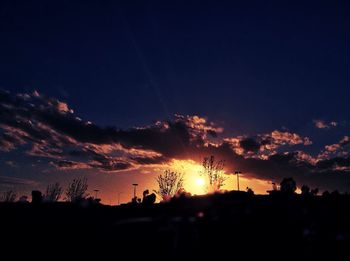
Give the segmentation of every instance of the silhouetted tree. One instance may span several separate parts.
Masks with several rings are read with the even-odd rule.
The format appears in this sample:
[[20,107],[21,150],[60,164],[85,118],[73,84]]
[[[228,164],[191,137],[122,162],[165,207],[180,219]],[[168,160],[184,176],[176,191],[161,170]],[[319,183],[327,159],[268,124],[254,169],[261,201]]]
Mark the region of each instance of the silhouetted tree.
[[340,194],[338,190],[335,190],[330,193],[331,196],[336,197],[340,196]]
[[203,160],[202,165],[204,169],[203,174],[207,176],[209,181],[209,186],[208,190],[211,192],[214,192],[218,190],[223,186],[225,181],[227,178],[223,176],[224,161],[220,160],[221,161],[215,161],[214,155],[209,157],[205,157]]
[[29,203],[28,198],[28,197],[24,195],[20,197],[18,201],[20,203]]
[[72,179],[74,180],[70,183],[69,184],[66,191],[66,197],[67,201],[71,202],[75,202],[86,198],[88,196],[86,193],[88,187],[86,178],[79,178],[77,179]]
[[56,183],[47,185],[46,192],[44,196],[45,201],[52,202],[56,202],[61,198],[63,191],[63,189],[59,183],[58,182]]
[[159,190],[155,191],[163,200],[167,200],[175,195],[178,190],[183,187],[184,181],[183,176],[184,175],[177,172],[168,170],[165,170],[164,174],[159,175],[156,179],[156,180],[158,184],[158,189]]
[[303,185],[301,188],[301,194],[305,196],[308,195],[310,195],[310,189],[307,185]]
[[291,194],[293,194],[296,190],[297,188],[296,183],[293,178],[289,177],[291,178],[284,178],[280,184],[280,191],[284,193]]
[[330,196],[330,192],[326,190],[326,192],[325,190],[322,194],[322,197],[329,197]]
[[143,197],[142,202],[143,205],[151,205],[155,203],[156,199],[156,195],[154,193],[150,194],[149,195],[149,190],[145,190],[143,193]]
[[316,189],[311,189],[310,195],[311,194],[312,196],[316,196],[318,194],[319,190],[318,188],[314,188]]
[[1,200],[4,202],[10,203],[15,202],[17,196],[15,192],[13,190],[9,190],[4,192],[3,193],[1,197]]

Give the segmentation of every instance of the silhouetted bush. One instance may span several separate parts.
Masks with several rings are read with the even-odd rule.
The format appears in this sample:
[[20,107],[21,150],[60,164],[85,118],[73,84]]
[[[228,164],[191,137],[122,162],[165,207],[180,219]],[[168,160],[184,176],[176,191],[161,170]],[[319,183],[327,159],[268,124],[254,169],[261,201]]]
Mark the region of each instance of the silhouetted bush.
[[28,198],[28,197],[24,195],[20,197],[18,201],[20,203],[29,203]]
[[319,190],[318,188],[311,189],[311,192],[310,192],[312,196],[316,196],[318,194]]
[[251,188],[247,187],[246,190],[249,195],[254,195],[254,192]]
[[15,202],[15,201],[17,197],[16,193],[12,190],[10,190],[3,192],[3,193],[1,197],[1,201],[9,203]]
[[325,191],[322,193],[322,197],[329,197],[330,195],[329,191],[325,190],[327,191]]

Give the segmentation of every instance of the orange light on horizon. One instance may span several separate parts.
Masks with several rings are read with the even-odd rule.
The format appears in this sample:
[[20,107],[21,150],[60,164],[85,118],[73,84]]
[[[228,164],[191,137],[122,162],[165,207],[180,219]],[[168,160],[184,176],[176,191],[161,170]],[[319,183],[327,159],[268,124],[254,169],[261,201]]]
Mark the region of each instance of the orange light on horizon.
[[[157,176],[164,173],[166,169],[183,174],[184,182],[184,189],[194,195],[204,195],[209,193],[209,182],[208,178],[203,172],[203,167],[201,163],[191,160],[173,160],[167,164],[157,165],[144,167],[136,171],[131,171],[126,175],[119,175],[101,174],[90,177],[91,182],[97,186],[103,188],[99,193],[103,203],[108,204],[113,204],[130,202],[133,195],[133,190],[132,183],[138,183],[139,185],[137,192],[137,197],[142,197],[142,191],[148,189],[149,191],[158,190],[156,179]],[[247,173],[243,173],[240,177],[239,183],[243,192],[247,187],[252,188],[255,194],[266,194],[267,190],[271,189],[271,184],[265,180],[253,178]],[[227,191],[236,190],[237,186],[236,174],[224,172],[226,179],[222,188],[223,191]]]
[[184,189],[194,195],[202,195],[207,193],[206,183],[207,183],[205,178],[202,174],[203,169],[202,165],[192,160],[173,160],[170,165],[169,167],[175,171],[176,171],[183,174],[184,176]]
[[[202,195],[208,193],[208,179],[203,172],[203,166],[199,163],[192,160],[173,160],[167,167],[171,169],[180,173],[184,174],[184,186],[185,190],[195,195]],[[254,178],[248,178],[242,173],[240,180],[242,190],[245,190],[246,187],[252,188],[256,194],[266,194],[266,190],[270,189],[270,185],[267,181]],[[227,178],[222,189],[230,191],[231,190],[236,190],[237,186],[237,181],[236,176],[232,173],[227,173],[223,171],[224,176]]]

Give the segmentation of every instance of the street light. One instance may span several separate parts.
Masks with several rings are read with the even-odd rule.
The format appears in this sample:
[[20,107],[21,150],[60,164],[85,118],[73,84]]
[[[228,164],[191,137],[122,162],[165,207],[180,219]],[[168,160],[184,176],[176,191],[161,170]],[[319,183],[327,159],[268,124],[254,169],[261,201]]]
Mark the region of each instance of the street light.
[[136,198],[136,188],[138,185],[139,184],[136,183],[132,184],[134,187],[134,198]]
[[235,173],[237,176],[237,190],[240,191],[239,182],[239,174],[243,173],[240,171],[235,171]]

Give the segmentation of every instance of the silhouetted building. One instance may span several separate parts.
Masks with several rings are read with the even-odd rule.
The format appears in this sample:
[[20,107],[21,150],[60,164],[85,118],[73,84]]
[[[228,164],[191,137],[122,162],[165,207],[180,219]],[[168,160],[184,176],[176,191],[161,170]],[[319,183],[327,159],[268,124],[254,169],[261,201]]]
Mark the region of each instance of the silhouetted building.
[[41,191],[37,191],[36,190],[32,191],[32,203],[34,204],[38,204],[42,203],[43,199],[43,197]]

